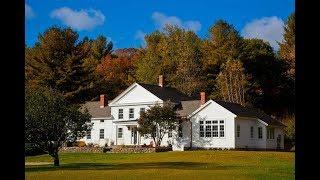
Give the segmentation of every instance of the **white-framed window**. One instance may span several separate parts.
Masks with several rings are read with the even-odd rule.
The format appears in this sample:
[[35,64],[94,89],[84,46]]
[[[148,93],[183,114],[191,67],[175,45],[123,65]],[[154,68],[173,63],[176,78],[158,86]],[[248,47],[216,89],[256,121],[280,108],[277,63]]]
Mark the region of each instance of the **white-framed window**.
[[225,132],[225,129],[224,120],[220,120],[219,123],[219,133],[220,133],[219,137],[224,137],[225,135],[224,130]]
[[262,127],[258,127],[258,138],[261,139],[263,138],[262,129]]
[[267,128],[267,139],[274,139],[274,128]]
[[140,108],[140,116],[142,112],[145,112],[145,108]]
[[200,127],[199,126],[199,131],[200,137],[204,137],[204,131],[205,133],[204,128],[203,121],[199,121]]
[[118,119],[123,119],[123,109],[119,109],[118,112]]
[[224,120],[216,120],[210,121],[210,120],[208,121],[199,121],[199,133],[200,137],[225,137],[225,127]]
[[253,138],[254,138],[254,127],[252,125],[250,128],[250,137]]
[[134,108],[130,108],[129,111],[129,117],[130,119],[134,118]]
[[100,139],[104,139],[104,129],[100,129],[99,136]]
[[105,120],[100,120],[100,123],[103,123],[104,121]]
[[88,130],[86,133],[86,137],[87,139],[91,139],[91,130]]
[[118,128],[118,135],[117,133],[118,138],[123,138],[123,128]]
[[237,132],[237,137],[240,137],[240,125],[237,125],[236,134]]

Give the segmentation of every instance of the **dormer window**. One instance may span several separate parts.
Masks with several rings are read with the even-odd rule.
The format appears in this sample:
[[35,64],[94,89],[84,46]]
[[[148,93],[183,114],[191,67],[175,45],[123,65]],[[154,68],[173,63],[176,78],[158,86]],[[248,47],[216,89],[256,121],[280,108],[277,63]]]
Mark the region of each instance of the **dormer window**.
[[129,119],[135,118],[134,117],[134,108],[130,108],[129,111]]

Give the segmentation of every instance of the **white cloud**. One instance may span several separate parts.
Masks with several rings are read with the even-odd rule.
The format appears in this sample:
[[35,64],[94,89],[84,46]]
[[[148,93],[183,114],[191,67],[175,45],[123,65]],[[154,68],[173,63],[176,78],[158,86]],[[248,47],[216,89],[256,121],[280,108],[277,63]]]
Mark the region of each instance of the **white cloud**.
[[100,11],[92,9],[82,9],[78,11],[77,10],[73,10],[67,7],[61,7],[63,8],[56,9],[51,12],[51,18],[55,18],[61,20],[64,24],[80,31],[83,30],[90,30],[97,26],[98,26],[103,24],[105,20],[105,16]]
[[138,30],[135,35],[135,39],[139,39],[141,42],[143,47],[144,46],[146,45],[146,42],[144,38],[146,34],[147,33],[142,32],[144,31]]
[[275,16],[271,17],[264,17],[260,19],[256,19],[246,24],[241,33],[243,37],[248,38],[257,38],[262,39],[270,43],[271,46],[276,50],[279,48],[277,42],[281,42],[283,38],[284,28],[283,29],[284,24],[283,20]]
[[33,10],[30,5],[29,6],[26,2],[25,5],[25,17],[26,19],[30,19],[36,16],[35,15],[35,14]]
[[176,25],[182,28],[183,28],[194,31],[195,32],[199,31],[201,28],[201,23],[198,21],[190,21],[192,20],[187,21],[183,21],[179,18],[175,16],[166,16],[165,14],[158,12],[154,12],[152,15],[152,19],[153,19],[155,23],[158,28],[164,28],[166,24]]

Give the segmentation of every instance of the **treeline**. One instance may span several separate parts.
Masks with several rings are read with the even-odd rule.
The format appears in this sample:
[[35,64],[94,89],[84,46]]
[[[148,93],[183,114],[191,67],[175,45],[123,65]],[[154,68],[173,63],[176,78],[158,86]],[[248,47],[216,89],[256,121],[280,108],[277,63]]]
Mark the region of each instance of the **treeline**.
[[57,90],[71,103],[79,103],[97,98],[99,94],[106,93],[111,100],[113,98],[132,83],[136,81],[146,83],[157,84],[157,77],[161,74],[165,75],[166,85],[174,87],[191,96],[199,96],[199,91],[205,91],[210,98],[238,103],[248,106],[255,106],[270,114],[280,117],[294,114],[295,40],[294,28],[295,20],[293,13],[288,19],[285,26],[284,40],[279,43],[280,47],[278,53],[273,50],[270,44],[259,39],[244,39],[233,26],[222,20],[216,21],[209,29],[207,38],[201,39],[193,32],[174,26],[167,25],[163,30],[153,32],[145,36],[146,46],[138,49],[129,48],[127,52],[119,51],[114,54],[112,43],[102,36],[92,39],[86,37],[80,40],[77,33],[69,28],[51,27],[38,37],[37,43],[32,47],[26,47],[26,89],[35,89],[39,86]]

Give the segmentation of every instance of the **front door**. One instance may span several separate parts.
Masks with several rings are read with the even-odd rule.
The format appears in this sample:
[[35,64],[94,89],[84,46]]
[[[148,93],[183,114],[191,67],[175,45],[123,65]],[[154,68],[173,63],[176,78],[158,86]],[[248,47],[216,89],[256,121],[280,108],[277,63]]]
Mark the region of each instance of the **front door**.
[[133,129],[132,127],[131,136],[131,141],[135,146],[137,143],[137,129],[135,126]]

